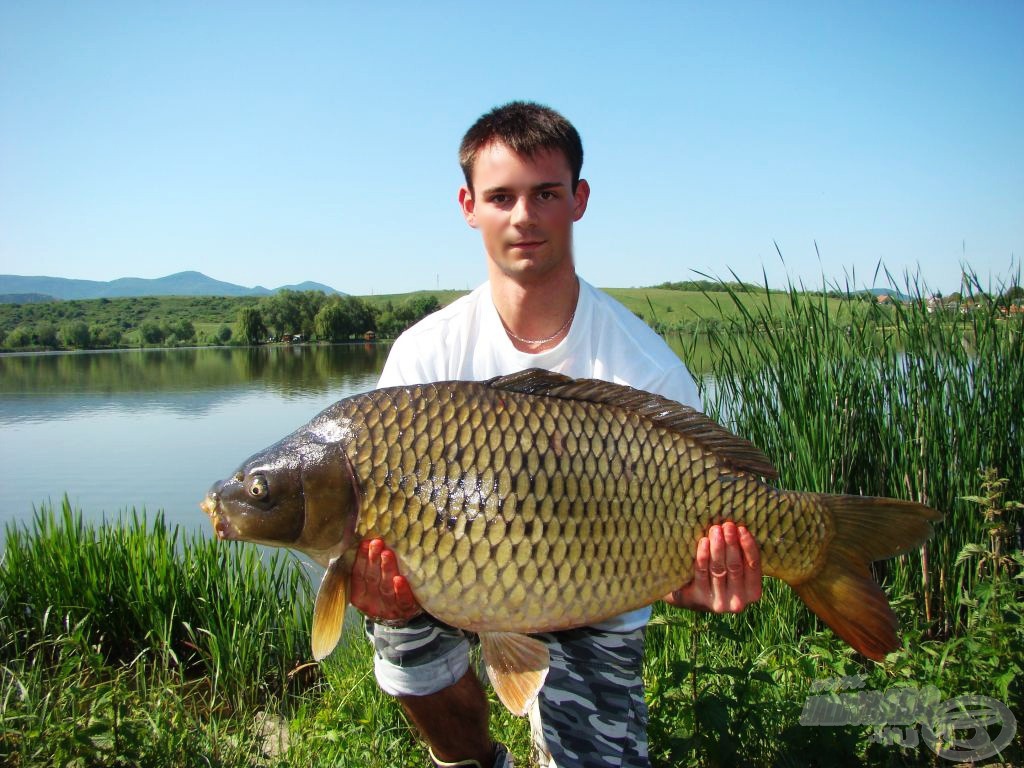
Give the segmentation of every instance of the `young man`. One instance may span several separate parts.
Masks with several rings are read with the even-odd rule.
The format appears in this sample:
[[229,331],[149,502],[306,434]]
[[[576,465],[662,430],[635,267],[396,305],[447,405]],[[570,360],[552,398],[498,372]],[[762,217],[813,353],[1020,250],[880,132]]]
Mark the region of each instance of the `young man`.
[[[575,128],[557,112],[533,103],[513,102],[485,114],[466,133],[459,152],[466,182],[459,192],[459,203],[468,225],[480,231],[487,256],[488,283],[412,327],[395,342],[380,379],[380,387],[451,379],[480,380],[536,366],[576,377],[604,379],[655,392],[697,408],[701,406],[691,375],[667,345],[630,311],[576,276],[571,230],[586,210],[590,188],[580,176],[584,151]],[[351,602],[374,621],[367,623],[375,644],[375,670],[380,687],[397,698],[428,743],[436,766],[511,766],[511,757],[489,738],[487,697],[468,663],[468,636],[421,613],[393,555],[379,540],[363,544],[352,576]],[[644,629],[651,610],[643,608],[591,627],[544,635],[551,652],[551,668],[531,718],[540,763],[561,766],[647,766],[646,716],[641,675]],[[747,531],[728,523],[713,527],[697,547],[695,580],[663,598],[674,606],[735,613],[761,596],[759,549]]]

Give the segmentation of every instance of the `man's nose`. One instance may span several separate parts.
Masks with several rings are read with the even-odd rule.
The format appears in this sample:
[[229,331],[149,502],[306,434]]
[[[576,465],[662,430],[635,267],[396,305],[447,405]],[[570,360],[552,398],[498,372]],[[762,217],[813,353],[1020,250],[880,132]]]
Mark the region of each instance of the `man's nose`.
[[534,211],[532,201],[529,196],[521,196],[516,201],[512,209],[511,216],[511,222],[515,225],[520,225],[532,222],[534,218]]

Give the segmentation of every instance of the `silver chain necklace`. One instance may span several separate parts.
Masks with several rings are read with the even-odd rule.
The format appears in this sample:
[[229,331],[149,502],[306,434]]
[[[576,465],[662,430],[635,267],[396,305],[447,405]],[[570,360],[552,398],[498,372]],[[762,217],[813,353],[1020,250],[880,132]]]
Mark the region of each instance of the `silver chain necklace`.
[[550,342],[559,336],[569,327],[575,316],[575,308],[564,324],[553,334],[545,338],[539,339],[528,339],[515,334],[502,319],[502,323],[505,330],[509,337],[521,343],[529,345],[539,345]]

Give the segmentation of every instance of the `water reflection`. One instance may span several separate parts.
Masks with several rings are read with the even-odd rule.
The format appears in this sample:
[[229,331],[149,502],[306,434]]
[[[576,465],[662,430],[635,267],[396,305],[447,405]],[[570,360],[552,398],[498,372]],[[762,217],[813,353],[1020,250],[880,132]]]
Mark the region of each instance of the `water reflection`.
[[48,501],[58,503],[65,492],[89,519],[113,518],[132,508],[165,511],[169,520],[198,531],[209,527],[196,505],[211,483],[232,471],[244,458],[293,431],[337,399],[373,388],[386,357],[388,346],[357,344],[289,347],[157,350],[0,356],[0,466],[0,523],[29,518],[32,508]]
[[158,409],[194,418],[224,402],[248,392],[261,391],[284,397],[304,397],[343,389],[350,392],[354,383],[366,390],[373,387],[386,357],[388,346],[370,344],[283,347],[178,349],[172,350],[130,350],[111,352],[0,355],[0,425],[31,421],[43,421],[77,415]]

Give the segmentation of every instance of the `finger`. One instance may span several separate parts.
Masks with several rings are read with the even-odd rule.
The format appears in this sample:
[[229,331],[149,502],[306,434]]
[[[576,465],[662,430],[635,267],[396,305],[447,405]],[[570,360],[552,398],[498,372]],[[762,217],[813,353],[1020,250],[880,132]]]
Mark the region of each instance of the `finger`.
[[369,565],[368,574],[375,571],[379,573],[380,569],[382,552],[384,551],[384,544],[382,540],[378,538],[369,541],[368,548],[368,561]]
[[738,530],[740,547],[742,551],[745,565],[744,576],[744,591],[748,602],[753,602],[759,600],[762,594],[762,574],[760,562],[760,554],[758,544],[747,528],[741,526]]
[[710,552],[710,562],[709,567],[710,577],[710,593],[709,606],[712,611],[720,613],[726,610],[728,603],[728,572],[726,564],[725,541],[720,524],[710,527],[708,533]]
[[368,574],[370,567],[369,558],[370,542],[366,541],[362,541],[359,546],[353,568],[353,580],[360,584],[365,584],[368,578]]
[[398,575],[393,578],[393,588],[397,601],[398,608],[404,617],[410,617],[419,612],[420,608],[405,577]]
[[727,575],[725,545],[725,541],[721,526],[715,525],[708,530],[710,560],[709,569],[713,584],[718,583],[725,579]]
[[365,601],[368,590],[367,581],[368,577],[367,573],[369,566],[369,542],[364,540],[359,545],[353,567],[350,583],[351,596],[348,600],[360,610],[366,610]]
[[696,554],[694,580],[701,579],[706,583],[708,578],[708,573],[710,565],[710,540],[707,535],[699,540]]
[[730,581],[730,588],[741,588],[743,584],[744,568],[743,553],[739,541],[739,533],[734,523],[728,522],[723,524],[722,531],[725,547],[725,561],[728,577]]
[[383,542],[381,542],[382,550],[380,554],[380,587],[382,595],[386,598],[390,598],[395,595],[394,582],[395,578],[399,576],[396,558],[392,551],[383,547]]

